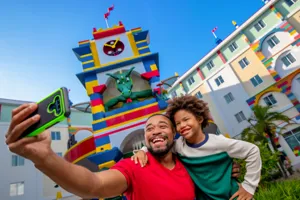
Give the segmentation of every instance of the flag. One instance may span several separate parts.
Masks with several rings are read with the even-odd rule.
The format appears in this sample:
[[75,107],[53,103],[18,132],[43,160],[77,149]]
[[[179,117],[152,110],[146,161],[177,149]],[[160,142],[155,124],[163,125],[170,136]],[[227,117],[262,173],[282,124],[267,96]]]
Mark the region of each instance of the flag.
[[219,27],[214,27],[216,28],[212,29],[212,33],[214,33],[217,29]]
[[112,5],[112,6],[108,8],[108,12],[112,11],[114,9],[114,5]]
[[110,16],[110,10],[111,12],[114,8],[114,5],[112,5],[112,6],[108,8],[108,12],[104,14],[104,18],[107,19],[108,19],[109,14]]

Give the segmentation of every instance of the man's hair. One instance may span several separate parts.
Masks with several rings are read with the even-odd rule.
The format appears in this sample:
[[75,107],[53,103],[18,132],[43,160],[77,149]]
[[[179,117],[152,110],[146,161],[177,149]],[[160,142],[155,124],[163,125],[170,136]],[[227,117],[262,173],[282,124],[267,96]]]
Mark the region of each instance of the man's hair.
[[207,103],[202,100],[201,100],[194,96],[188,95],[184,96],[178,97],[174,97],[174,98],[169,100],[168,104],[169,104],[166,110],[166,114],[170,119],[172,123],[176,126],[174,118],[174,115],[180,110],[185,110],[191,113],[198,119],[203,118],[203,121],[201,127],[204,128],[208,125],[208,121],[210,118],[209,109]]
[[160,113],[155,113],[157,114],[154,114],[147,118],[146,122],[147,124],[147,121],[153,117],[158,116],[162,116],[168,119],[171,123],[171,127],[173,130],[174,131],[175,131],[175,127],[174,124],[168,115]]

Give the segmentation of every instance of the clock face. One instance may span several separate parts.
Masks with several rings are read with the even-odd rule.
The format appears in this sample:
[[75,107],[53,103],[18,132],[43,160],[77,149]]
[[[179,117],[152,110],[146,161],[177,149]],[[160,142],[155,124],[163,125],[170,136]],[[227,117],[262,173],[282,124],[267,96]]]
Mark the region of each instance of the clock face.
[[111,40],[104,44],[103,49],[103,51],[106,55],[111,56],[116,56],[120,54],[124,51],[125,46],[124,46],[123,42],[120,41],[118,37],[116,40]]

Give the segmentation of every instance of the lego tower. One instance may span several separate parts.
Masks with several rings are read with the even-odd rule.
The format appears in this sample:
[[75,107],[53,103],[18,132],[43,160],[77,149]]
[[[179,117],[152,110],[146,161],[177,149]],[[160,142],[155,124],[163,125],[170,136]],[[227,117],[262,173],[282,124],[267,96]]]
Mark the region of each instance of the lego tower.
[[93,136],[90,137],[73,145],[68,151],[64,157],[69,161],[86,167],[93,171],[106,170],[112,166],[121,159],[132,155],[132,150],[141,148],[144,144],[144,125],[147,118],[152,114],[164,112],[167,105],[164,93],[159,85],[160,78],[158,60],[158,53],[151,53],[149,47],[149,32],[138,28],[127,30],[120,21],[119,24],[107,29],[93,29],[93,39],[89,40],[80,41],[79,46],[73,49],[74,53],[82,64],[83,71],[76,75],[85,88],[90,99],[90,103],[93,120],[92,126]]

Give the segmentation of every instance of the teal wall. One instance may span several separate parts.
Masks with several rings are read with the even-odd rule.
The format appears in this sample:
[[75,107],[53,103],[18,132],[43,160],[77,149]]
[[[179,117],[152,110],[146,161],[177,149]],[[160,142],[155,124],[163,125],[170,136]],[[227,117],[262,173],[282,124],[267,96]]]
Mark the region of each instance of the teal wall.
[[[228,61],[234,57],[236,55],[241,53],[241,51],[247,47],[249,47],[248,43],[246,42],[242,36],[243,35],[239,35],[237,36],[232,40],[224,47],[221,50],[221,51],[226,59]],[[229,48],[228,48],[231,43],[232,43],[235,42],[237,44],[238,48],[233,52],[231,52]]]
[[[86,113],[75,111],[72,110],[71,115],[71,123],[72,125],[83,126],[92,126],[92,115],[88,113]],[[17,107],[18,106],[8,105],[2,104],[0,122],[10,122],[11,120],[11,114],[13,109]],[[67,125],[67,120],[65,120],[60,123],[60,124],[65,125]]]
[[[208,59],[206,61],[203,65],[200,66],[200,68],[205,78],[208,76],[224,64],[220,57],[216,54],[214,55]],[[213,68],[210,70],[209,71],[206,65],[209,61],[210,61],[212,60],[214,64],[214,68]]]
[[[194,71],[190,74],[192,75],[190,75],[185,79],[183,80],[183,84],[189,91],[195,88],[195,86],[199,85],[202,80],[200,76],[197,71],[197,70]],[[191,77],[193,77],[195,81],[192,85],[189,85],[188,81],[187,80]]]
[[10,122],[11,120],[11,118],[12,110],[18,106],[4,105],[2,103],[1,110],[1,115],[0,122]]
[[299,0],[291,6],[288,6],[284,0],[283,0],[279,1],[279,2],[275,4],[275,8],[284,16],[282,17],[285,17],[290,13],[294,11],[300,7],[300,2]]
[[[250,42],[252,42],[268,33],[271,29],[273,27],[275,27],[275,25],[280,23],[281,21],[272,10],[267,10],[266,12],[259,17],[245,29],[244,33],[248,38]],[[254,24],[257,23],[261,18],[264,22],[266,26],[258,32],[257,31],[254,27]]]

